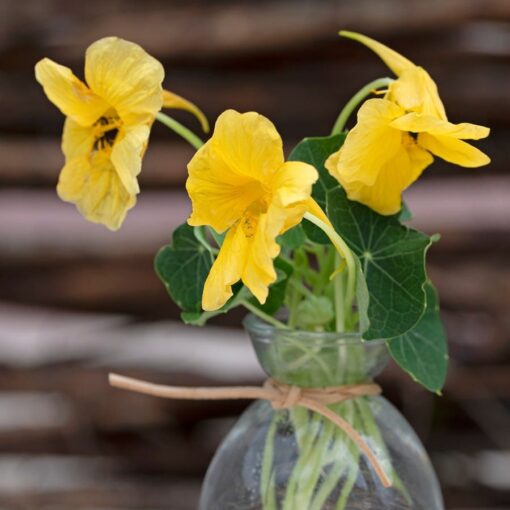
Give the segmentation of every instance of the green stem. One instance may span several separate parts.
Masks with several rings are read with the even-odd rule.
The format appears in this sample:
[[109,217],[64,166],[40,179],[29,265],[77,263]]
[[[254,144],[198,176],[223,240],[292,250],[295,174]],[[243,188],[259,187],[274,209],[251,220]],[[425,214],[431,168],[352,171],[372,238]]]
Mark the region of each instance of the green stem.
[[207,238],[205,232],[206,227],[204,226],[201,226],[197,227],[193,227],[195,237],[205,249],[210,252],[213,257],[214,257],[218,254],[219,250],[215,248],[212,247],[207,240]]
[[[336,510],[345,510],[346,505],[349,497],[356,482],[358,476],[359,466],[357,465],[351,465],[349,468],[349,472],[342,488],[340,494],[339,498],[337,502]],[[359,453],[358,455],[358,463],[359,461]]]
[[163,124],[172,130],[180,136],[197,149],[201,148],[204,144],[203,140],[202,140],[190,130],[179,122],[166,114],[160,112],[156,114],[156,119]]
[[256,306],[246,300],[243,300],[239,303],[252,313],[260,318],[264,321],[279,329],[289,329],[287,325],[276,319],[270,315],[266,313],[261,310]]
[[[347,268],[347,283],[344,301],[345,310],[351,307],[355,294],[356,272],[356,265],[354,257],[350,249],[342,238],[337,233],[332,226],[328,225],[314,215],[307,211],[304,216],[307,220],[314,224],[322,230],[323,230],[335,247],[337,251],[345,260]],[[341,278],[341,275],[335,275],[335,278]]]
[[274,454],[274,443],[279,417],[278,413],[274,413],[266,436],[261,471],[261,502],[262,500],[264,510],[276,510],[276,496],[274,484],[275,476],[273,468]]
[[315,296],[315,294],[307,287],[300,281],[294,278],[290,278],[288,283],[302,294],[306,296]]
[[379,88],[388,86],[388,85],[395,80],[386,77],[377,79],[369,83],[359,90],[347,103],[340,113],[336,121],[332,130],[331,135],[339,134],[343,131],[346,123],[352,113],[363,100]]
[[[334,300],[335,308],[336,328],[337,332],[344,332],[345,328],[345,308],[343,288],[343,274],[341,273],[334,278]],[[340,257],[337,252],[335,259],[335,265],[337,268],[340,264]]]

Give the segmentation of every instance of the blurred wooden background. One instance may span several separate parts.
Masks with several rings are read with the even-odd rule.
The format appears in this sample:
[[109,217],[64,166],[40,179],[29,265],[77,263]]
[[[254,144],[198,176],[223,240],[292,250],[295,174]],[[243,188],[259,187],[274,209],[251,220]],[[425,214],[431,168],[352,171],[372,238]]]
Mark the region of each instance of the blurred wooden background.
[[[116,35],[138,42],[166,66],[166,87],[198,103],[213,121],[223,109],[254,110],[271,117],[284,137],[287,151],[304,136],[327,135],[340,107],[362,84],[389,73],[371,52],[335,35],[340,28],[362,31],[387,43],[427,69],[437,81],[451,121],[481,123],[492,128],[491,138],[478,144],[494,158],[490,168],[461,169],[437,162],[406,196],[420,229],[444,234],[441,242],[430,251],[431,275],[440,290],[452,354],[450,377],[442,399],[425,393],[392,366],[381,379],[389,397],[402,409],[425,443],[438,470],[449,510],[510,509],[510,318],[510,180],[507,151],[510,128],[510,2],[506,0],[314,0],[122,1],[0,0],[0,509],[155,509],[186,510],[196,508],[200,482],[213,451],[246,403],[210,404],[164,402],[114,391],[106,386],[106,373],[112,369],[178,384],[256,382],[262,378],[245,337],[239,328],[241,313],[219,319],[215,329],[190,330],[174,322],[179,316],[152,270],[154,250],[169,240],[173,229],[186,218],[189,206],[182,189],[191,149],[161,126],[155,126],[141,177],[142,195],[121,231],[115,234],[83,221],[72,205],[60,203],[53,190],[63,161],[59,147],[63,117],[45,98],[33,75],[33,64],[45,55],[82,74],[85,47],[102,36]],[[198,130],[195,120],[183,113],[175,116]]]

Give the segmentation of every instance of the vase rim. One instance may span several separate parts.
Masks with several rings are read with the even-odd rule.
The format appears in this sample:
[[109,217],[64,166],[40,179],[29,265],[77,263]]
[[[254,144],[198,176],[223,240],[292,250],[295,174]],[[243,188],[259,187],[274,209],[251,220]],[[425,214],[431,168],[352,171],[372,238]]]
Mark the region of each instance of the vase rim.
[[261,336],[257,340],[270,344],[275,332],[283,334],[288,338],[298,338],[301,340],[308,339],[312,342],[320,341],[322,345],[326,344],[337,345],[346,345],[375,346],[387,343],[384,339],[364,340],[359,332],[320,332],[292,329],[279,329],[264,321],[250,312],[243,320],[243,325],[248,332],[256,333]]

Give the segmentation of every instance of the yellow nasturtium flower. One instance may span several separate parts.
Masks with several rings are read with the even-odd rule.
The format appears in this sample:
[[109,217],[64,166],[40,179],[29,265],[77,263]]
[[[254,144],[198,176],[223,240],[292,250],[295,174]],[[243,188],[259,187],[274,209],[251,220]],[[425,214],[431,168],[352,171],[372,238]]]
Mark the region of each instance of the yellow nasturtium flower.
[[92,44],[86,51],[85,64],[85,76],[86,84],[76,77],[70,69],[45,58],[35,65],[36,80],[42,85],[47,96],[61,111],[66,117],[63,134],[62,147],[65,158],[65,164],[60,174],[57,191],[62,200],[74,203],[83,216],[93,222],[103,224],[114,231],[120,227],[129,209],[134,206],[139,189],[137,178],[148,142],[151,126],[158,111],[164,106],[186,109],[197,115],[203,126],[208,127],[202,114],[195,106],[183,99],[162,89],[164,71],[161,64],[136,44],[114,37],[106,37]]
[[281,138],[273,124],[266,118],[254,112],[244,113],[228,110],[219,116],[212,137],[195,155],[188,165],[189,175],[186,186],[192,202],[192,213],[188,221],[191,226],[208,225],[219,233],[227,231],[226,236],[205,283],[202,299],[203,310],[217,310],[232,296],[232,285],[241,280],[262,304],[268,296],[268,287],[277,277],[272,260],[279,255],[280,248],[276,241],[276,237],[301,221],[306,210],[306,202],[310,199],[312,185],[318,178],[318,173],[311,165],[299,162],[285,162]]
[[358,201],[385,215],[397,213],[401,207],[401,193],[418,178],[425,168],[433,162],[433,155],[455,164],[466,167],[479,167],[487,164],[491,161],[485,154],[462,140],[469,139],[476,140],[489,136],[489,128],[467,123],[455,124],[449,123],[435,83],[426,71],[393,50],[363,35],[349,32],[340,32],[345,36],[355,39],[373,50],[398,77],[390,84],[384,98],[367,100],[359,109],[357,123],[347,136],[343,147],[326,161],[326,168],[341,183],[350,199]]

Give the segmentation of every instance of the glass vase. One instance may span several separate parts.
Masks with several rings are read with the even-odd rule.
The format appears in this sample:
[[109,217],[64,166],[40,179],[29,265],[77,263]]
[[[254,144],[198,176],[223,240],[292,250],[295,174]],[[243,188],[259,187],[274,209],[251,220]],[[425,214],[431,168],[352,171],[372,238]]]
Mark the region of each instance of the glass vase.
[[[373,451],[392,483],[390,488],[384,487],[370,463],[358,447],[343,431],[321,415],[299,407],[276,411],[267,401],[256,401],[245,411],[217,451],[206,475],[200,501],[200,510],[411,510],[440,510],[444,508],[438,482],[428,457],[419,439],[401,414],[382,396],[364,396],[329,406],[332,410],[350,423]],[[249,315],[244,322],[258,358],[268,376],[282,383],[307,388],[315,388],[362,383],[372,380],[385,366],[389,358],[384,341],[363,342],[358,334],[322,333],[278,330]]]

